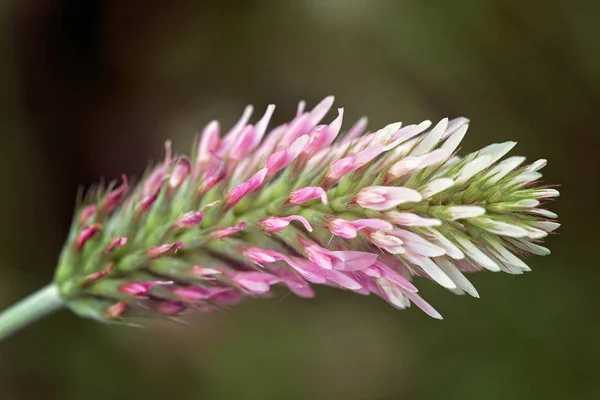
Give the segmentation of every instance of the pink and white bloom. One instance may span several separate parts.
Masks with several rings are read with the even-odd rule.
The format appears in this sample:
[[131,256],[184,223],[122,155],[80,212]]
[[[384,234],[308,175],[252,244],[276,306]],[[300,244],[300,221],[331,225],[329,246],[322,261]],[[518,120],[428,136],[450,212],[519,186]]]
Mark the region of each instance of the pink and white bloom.
[[524,253],[547,255],[550,251],[539,243],[559,227],[554,213],[543,208],[545,201],[560,195],[554,186],[538,186],[545,159],[526,165],[523,157],[505,157],[515,142],[493,144],[462,158],[456,153],[470,125],[466,117],[403,125],[398,121],[367,133],[365,118],[344,129],[344,110],[340,108],[332,122],[323,121],[334,103],[330,96],[311,109],[302,102],[290,122],[269,127],[276,106],[270,105],[253,122],[251,105],[230,129],[223,129],[215,120],[203,129],[192,158],[171,154],[171,143],[167,141],[165,158],[131,191],[124,176],[122,185],[87,196],[78,209],[72,233],[60,262],[56,283],[68,302],[83,299],[94,304],[85,311],[100,319],[126,319],[131,315],[178,314],[190,308],[207,312],[235,304],[248,297],[268,297],[278,290],[306,298],[314,297],[313,285],[325,285],[381,298],[398,309],[414,304],[435,319],[442,316],[418,294],[419,278],[430,279],[451,292],[479,297],[476,289],[467,278],[469,273],[483,270],[521,274],[531,269],[520,259]]
[[367,187],[359,191],[355,199],[356,203],[365,208],[379,211],[388,210],[393,208],[400,204],[408,202],[418,202],[422,200],[421,195],[416,191],[412,189],[400,187],[374,186],[372,187]]
[[296,215],[286,217],[272,217],[266,218],[260,221],[260,225],[261,224],[265,232],[278,232],[283,230],[293,221],[297,221],[301,223],[308,232],[312,232],[314,230],[309,223],[304,217]]
[[347,239],[351,239],[356,238],[359,231],[365,228],[376,230],[392,230],[393,226],[390,222],[380,219],[361,219],[349,221],[339,218],[331,218],[328,222],[327,229],[335,235]]
[[328,200],[326,191],[320,187],[306,187],[301,189],[295,190],[290,193],[288,200],[291,204],[299,205],[311,200],[320,199],[323,204],[328,204]]

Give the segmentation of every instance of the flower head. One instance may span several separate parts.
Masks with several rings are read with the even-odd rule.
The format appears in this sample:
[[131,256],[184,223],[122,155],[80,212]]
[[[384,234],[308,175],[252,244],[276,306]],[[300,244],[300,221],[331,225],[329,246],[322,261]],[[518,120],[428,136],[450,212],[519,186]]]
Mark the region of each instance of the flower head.
[[78,210],[69,242],[65,247],[55,279],[62,295],[75,312],[103,320],[123,320],[131,316],[176,315],[192,308],[207,311],[236,303],[247,297],[266,297],[280,286],[304,298],[314,296],[311,284],[332,286],[362,294],[375,294],[399,309],[414,304],[436,319],[441,315],[417,294],[417,288],[411,281],[415,277],[425,277],[454,292],[480,296],[464,274],[484,270],[519,274],[530,269],[519,257],[526,253],[550,254],[539,242],[558,228],[555,214],[541,207],[542,203],[559,195],[555,188],[538,184],[545,159],[523,167],[524,157],[504,157],[515,142],[494,144],[460,159],[455,153],[469,126],[466,118],[444,119],[429,130],[430,121],[403,127],[398,122],[365,135],[366,119],[362,119],[345,133],[342,108],[330,124],[322,121],[334,101],[329,97],[307,112],[302,103],[294,120],[269,131],[268,125],[275,108],[271,105],[254,126],[250,122],[253,107],[247,107],[241,119],[222,137],[220,125],[213,120],[204,130],[191,157],[172,155],[168,141],[166,158],[131,191],[125,178],[119,187],[90,197]]

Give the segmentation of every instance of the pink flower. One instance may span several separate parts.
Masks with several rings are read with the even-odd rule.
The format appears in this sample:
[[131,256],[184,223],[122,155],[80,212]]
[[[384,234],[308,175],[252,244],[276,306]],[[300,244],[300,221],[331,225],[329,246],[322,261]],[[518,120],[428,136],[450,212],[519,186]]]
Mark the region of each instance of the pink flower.
[[196,162],[198,167],[200,168],[214,156],[219,147],[220,141],[220,127],[218,121],[211,121],[204,129],[200,137],[197,150]]
[[142,192],[145,197],[152,195],[159,192],[164,182],[167,178],[168,169],[171,164],[172,159],[171,148],[171,141],[167,140],[165,143],[165,159],[163,163],[159,165],[145,181],[142,188]]
[[312,227],[304,217],[296,215],[294,215],[287,217],[272,217],[266,218],[260,221],[263,228],[266,232],[278,232],[283,230],[289,225],[291,221],[297,221],[301,223],[305,228],[308,232],[312,232]]
[[338,117],[329,125],[323,125],[315,127],[309,134],[309,141],[302,153],[308,155],[312,155],[325,148],[331,145],[337,136],[341,128],[343,113],[343,109],[338,109]]
[[93,225],[89,225],[84,227],[79,234],[76,239],[76,247],[78,251],[81,251],[86,243],[93,238],[102,231],[103,227],[99,224],[95,224]]
[[187,158],[183,157],[178,160],[171,173],[169,180],[169,186],[172,188],[178,188],[183,182],[191,172],[191,167],[190,162]]
[[262,272],[256,272],[241,272],[237,273],[233,276],[233,280],[250,293],[254,295],[259,295],[267,293],[270,289],[270,285],[280,282],[281,279],[271,274]]
[[268,172],[268,168],[263,168],[255,174],[247,181],[237,186],[229,191],[225,196],[225,201],[226,209],[236,204],[244,197],[248,194],[256,190],[264,181],[266,177]]
[[331,269],[350,271],[359,269],[363,267],[367,267],[373,264],[377,258],[376,254],[357,251],[333,251],[326,249],[315,243],[298,236],[297,237],[309,259],[321,268],[328,270],[333,270]]
[[240,222],[234,226],[220,229],[213,232],[212,231],[211,237],[216,240],[220,240],[226,238],[235,234],[245,229],[247,225],[246,224],[245,222]]
[[[399,309],[414,304],[436,319],[439,313],[419,296],[413,277],[427,278],[456,293],[479,295],[464,273],[484,270],[521,274],[531,269],[518,257],[526,253],[545,255],[550,251],[541,245],[541,240],[559,227],[555,214],[542,208],[543,201],[559,195],[553,186],[537,186],[545,160],[526,165],[522,156],[502,159],[515,142],[496,143],[462,158],[455,154],[469,126],[466,118],[405,125],[397,121],[367,133],[365,117],[344,133],[342,108],[331,122],[324,120],[334,101],[329,96],[310,110],[302,101],[291,121],[270,128],[275,106],[269,104],[263,115],[252,118],[253,106],[246,107],[240,119],[224,133],[216,120],[209,123],[203,130],[191,157],[172,155],[170,141],[165,142],[166,157],[131,191],[125,176],[122,183],[83,198],[88,202],[80,207],[56,277],[66,302],[84,297],[99,318],[119,318],[156,313],[176,315],[189,308],[210,312],[236,303],[248,297],[290,292],[305,298],[314,297],[313,284],[331,286],[363,295],[376,295]],[[106,303],[106,299],[122,299],[126,293],[131,296],[126,302]],[[169,285],[151,290],[157,284]]]
[[95,215],[96,211],[96,207],[95,203],[90,205],[86,206],[82,209],[80,219],[80,224],[84,224],[88,223],[91,218]]
[[104,313],[103,317],[110,320],[111,319],[117,319],[121,318],[124,313],[127,309],[128,305],[128,303],[124,301],[121,301],[114,304],[107,308],[106,312]]
[[326,186],[329,186],[338,181],[340,178],[349,173],[357,170],[365,165],[374,159],[384,151],[384,146],[375,144],[361,151],[355,155],[340,159],[334,162],[329,169],[326,176]]
[[292,144],[289,149],[281,150],[277,152],[272,154],[267,160],[265,167],[268,171],[268,176],[272,176],[276,173],[282,169],[286,167],[296,159],[300,153],[305,147],[309,140],[308,135],[304,135],[296,139]]
[[128,294],[134,296],[143,297],[147,296],[149,292],[154,286],[159,285],[169,285],[173,283],[169,281],[150,281],[148,282],[129,282],[119,286],[118,290],[123,293]]
[[186,287],[180,287],[173,290],[173,293],[178,296],[185,300],[194,302],[195,301],[199,301],[208,300],[215,296],[231,290],[230,288],[224,287],[209,287],[191,286]]
[[181,302],[169,300],[153,300],[150,304],[151,309],[161,314],[170,315],[175,315],[179,314],[185,310],[186,306]]
[[388,210],[395,207],[400,204],[408,202],[418,202],[422,199],[420,194],[415,190],[403,187],[372,186],[362,189],[357,195],[355,199],[356,203],[365,208],[382,211],[383,210]]
[[109,243],[109,244],[104,251],[105,255],[111,252],[116,248],[119,247],[124,247],[127,242],[127,237],[119,237],[114,239]]
[[396,236],[386,232],[382,231],[376,231],[367,235],[371,241],[375,246],[385,250],[391,254],[402,254],[405,252],[404,243],[401,239]]
[[199,211],[191,211],[187,213],[180,217],[174,225],[174,227],[181,228],[190,228],[195,226],[201,223],[204,217],[205,211],[207,207],[211,207],[219,203],[219,201],[214,201],[201,208]]
[[175,242],[173,243],[156,246],[151,247],[146,253],[153,258],[157,258],[162,256],[165,254],[172,252],[176,252],[184,247],[184,242]]
[[308,201],[320,198],[323,204],[328,204],[327,194],[323,188],[319,187],[306,187],[301,189],[295,190],[290,193],[288,200],[291,204],[299,205],[304,203]]
[[352,221],[348,221],[338,218],[331,218],[329,222],[327,229],[332,233],[343,238],[349,239],[356,238],[359,230],[366,228],[377,230],[392,230],[394,226],[390,223],[380,219],[360,219]]
[[101,208],[103,212],[108,213],[112,212],[116,208],[118,207],[124,198],[128,190],[127,176],[123,175],[122,178],[123,182],[121,186],[107,194],[102,204]]
[[285,259],[284,255],[276,251],[272,250],[264,249],[256,247],[249,247],[243,250],[242,254],[257,263],[270,263],[279,260]]

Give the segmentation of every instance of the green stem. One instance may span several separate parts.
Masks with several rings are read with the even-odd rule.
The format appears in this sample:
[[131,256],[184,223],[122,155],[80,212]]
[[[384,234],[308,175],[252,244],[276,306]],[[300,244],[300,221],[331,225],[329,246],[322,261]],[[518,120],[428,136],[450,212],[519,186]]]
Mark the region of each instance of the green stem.
[[0,341],[7,337],[18,330],[25,327],[43,317],[63,307],[64,303],[58,292],[58,288],[53,283],[36,292],[0,313]]

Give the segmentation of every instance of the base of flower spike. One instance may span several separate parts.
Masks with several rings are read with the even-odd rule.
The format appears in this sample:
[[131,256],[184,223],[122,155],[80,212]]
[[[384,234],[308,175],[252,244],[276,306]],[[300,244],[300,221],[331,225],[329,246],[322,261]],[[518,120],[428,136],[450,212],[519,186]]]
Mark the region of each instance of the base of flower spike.
[[65,306],[65,304],[59,293],[57,286],[52,284],[43,288],[4,311],[0,315],[0,341],[19,330],[29,325],[43,317],[56,311]]

